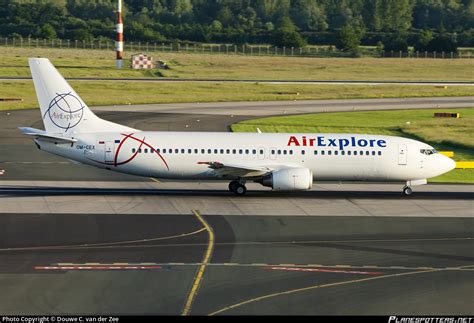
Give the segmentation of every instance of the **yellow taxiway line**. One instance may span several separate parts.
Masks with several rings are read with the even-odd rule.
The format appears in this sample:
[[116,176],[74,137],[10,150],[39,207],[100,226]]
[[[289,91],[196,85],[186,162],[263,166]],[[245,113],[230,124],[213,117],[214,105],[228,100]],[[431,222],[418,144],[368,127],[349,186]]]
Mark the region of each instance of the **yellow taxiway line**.
[[192,210],[193,213],[202,224],[208,233],[208,237],[209,239],[207,248],[197,274],[194,280],[193,284],[186,301],[182,314],[184,316],[188,315],[191,311],[192,305],[202,281],[203,277],[206,267],[209,263],[214,247],[214,232],[210,226],[199,213],[197,210]]

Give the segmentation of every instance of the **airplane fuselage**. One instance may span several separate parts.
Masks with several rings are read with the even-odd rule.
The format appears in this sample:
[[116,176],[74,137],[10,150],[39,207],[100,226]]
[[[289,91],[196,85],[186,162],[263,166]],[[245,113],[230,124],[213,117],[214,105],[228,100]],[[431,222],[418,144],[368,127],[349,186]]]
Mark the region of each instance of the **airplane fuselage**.
[[282,167],[303,167],[311,170],[315,181],[403,181],[424,179],[440,175],[452,167],[452,160],[436,153],[428,155],[422,152],[432,147],[418,141],[401,137],[351,134],[224,133],[182,132],[143,132],[131,133],[81,133],[75,138],[78,142],[57,144],[36,139],[41,149],[82,163],[119,172],[142,176],[172,179],[216,179],[215,173],[209,168],[207,163],[214,162],[278,169]]

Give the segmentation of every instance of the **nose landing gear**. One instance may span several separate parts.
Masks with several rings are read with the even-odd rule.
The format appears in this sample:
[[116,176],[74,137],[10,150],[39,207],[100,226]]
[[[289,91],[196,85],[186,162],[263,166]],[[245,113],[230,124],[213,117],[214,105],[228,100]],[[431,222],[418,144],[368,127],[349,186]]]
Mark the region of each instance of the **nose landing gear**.
[[412,187],[406,186],[403,188],[403,192],[405,196],[408,196],[412,194],[413,192],[411,188]]
[[241,180],[234,180],[229,183],[229,190],[237,195],[241,196],[245,194],[247,190],[245,185],[245,181]]

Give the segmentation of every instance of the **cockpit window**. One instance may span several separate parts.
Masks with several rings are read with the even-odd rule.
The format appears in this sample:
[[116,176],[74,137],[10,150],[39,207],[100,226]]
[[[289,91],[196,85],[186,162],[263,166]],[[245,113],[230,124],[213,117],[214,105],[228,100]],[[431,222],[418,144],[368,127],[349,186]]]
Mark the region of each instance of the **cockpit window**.
[[429,155],[435,154],[438,152],[434,149],[420,149],[420,151],[422,154]]

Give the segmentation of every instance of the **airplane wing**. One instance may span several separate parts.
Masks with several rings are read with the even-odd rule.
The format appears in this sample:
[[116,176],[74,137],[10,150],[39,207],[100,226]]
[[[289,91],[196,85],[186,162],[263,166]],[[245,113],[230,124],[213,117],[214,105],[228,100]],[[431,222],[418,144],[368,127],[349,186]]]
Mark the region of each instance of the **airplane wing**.
[[273,171],[273,169],[266,167],[261,167],[259,166],[255,167],[251,167],[239,165],[226,164],[214,161],[208,162],[198,162],[198,164],[203,164],[208,165],[209,168],[212,169],[214,174],[218,177],[239,177],[244,178],[261,177]]
[[57,136],[51,134],[47,134],[46,131],[38,129],[27,127],[19,127],[20,131],[24,134],[30,136],[34,136],[38,138],[41,138],[45,140],[50,142],[61,143],[73,143],[78,141],[76,139]]

